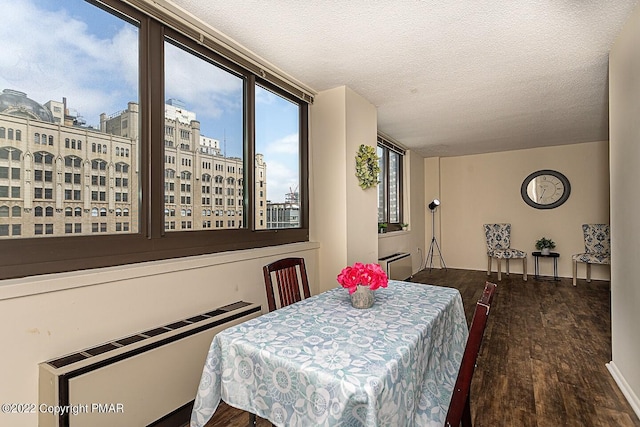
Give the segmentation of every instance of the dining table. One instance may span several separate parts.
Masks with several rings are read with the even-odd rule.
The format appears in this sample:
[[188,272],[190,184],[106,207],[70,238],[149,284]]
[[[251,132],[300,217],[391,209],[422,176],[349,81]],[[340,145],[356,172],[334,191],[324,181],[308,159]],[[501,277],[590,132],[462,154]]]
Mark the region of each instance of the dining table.
[[267,419],[275,426],[390,426],[443,426],[467,340],[468,330],[461,296],[457,289],[402,281],[390,280],[388,286],[374,291],[375,301],[371,309],[352,308],[348,289],[337,287],[221,331],[213,339],[206,359],[191,416],[191,427],[203,427],[210,419],[222,400],[231,406]]

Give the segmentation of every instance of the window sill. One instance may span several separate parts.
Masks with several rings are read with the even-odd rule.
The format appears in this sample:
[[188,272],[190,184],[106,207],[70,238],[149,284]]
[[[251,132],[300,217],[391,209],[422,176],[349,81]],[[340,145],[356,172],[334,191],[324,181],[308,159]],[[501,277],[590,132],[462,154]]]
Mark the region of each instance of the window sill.
[[407,234],[410,234],[410,230],[400,230],[396,231],[382,233],[378,233],[378,237],[379,239],[383,239],[392,237],[396,237]]
[[216,265],[240,262],[251,259],[272,256],[278,254],[297,253],[301,251],[318,249],[320,245],[316,242],[301,242],[284,245],[271,246],[262,248],[223,252],[211,254],[116,266],[26,277],[0,281],[0,300],[22,297],[88,286],[100,285],[106,283],[193,269],[206,268]]

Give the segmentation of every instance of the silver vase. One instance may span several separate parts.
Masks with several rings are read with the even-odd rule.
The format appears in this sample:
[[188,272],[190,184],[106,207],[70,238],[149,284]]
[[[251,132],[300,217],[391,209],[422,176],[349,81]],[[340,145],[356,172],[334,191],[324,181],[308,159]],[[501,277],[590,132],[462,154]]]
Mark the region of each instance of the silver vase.
[[367,286],[358,285],[356,291],[350,295],[351,299],[351,303],[354,308],[363,309],[369,308],[373,305],[374,301],[374,295],[372,290]]

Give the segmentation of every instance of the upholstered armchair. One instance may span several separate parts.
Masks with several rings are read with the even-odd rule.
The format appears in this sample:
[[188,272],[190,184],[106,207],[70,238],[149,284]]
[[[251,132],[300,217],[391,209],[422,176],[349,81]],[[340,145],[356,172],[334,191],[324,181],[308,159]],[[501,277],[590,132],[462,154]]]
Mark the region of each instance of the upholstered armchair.
[[506,274],[509,275],[509,259],[523,259],[523,280],[527,281],[527,256],[526,252],[516,249],[510,248],[510,242],[511,224],[506,223],[500,224],[484,224],[484,228],[486,240],[487,248],[488,263],[487,276],[491,274],[491,266],[493,257],[497,259],[498,282],[501,280],[501,260],[506,259]]
[[586,278],[587,282],[591,282],[591,264],[611,264],[610,228],[609,224],[582,224],[585,249],[584,253],[575,254],[572,256],[573,264],[573,286],[576,286],[577,278],[577,263],[580,262],[586,263]]

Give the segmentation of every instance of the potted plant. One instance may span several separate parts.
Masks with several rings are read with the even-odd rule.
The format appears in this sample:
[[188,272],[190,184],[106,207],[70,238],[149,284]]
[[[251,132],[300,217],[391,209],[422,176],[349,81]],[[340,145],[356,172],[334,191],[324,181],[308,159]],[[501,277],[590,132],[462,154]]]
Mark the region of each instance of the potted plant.
[[556,246],[555,242],[551,239],[547,239],[546,237],[543,237],[536,241],[535,245],[536,249],[540,250],[543,256],[544,255],[549,255],[551,249],[554,249]]
[[388,224],[384,222],[378,224],[379,233],[385,233],[386,230],[388,226]]
[[402,229],[403,230],[407,230],[409,225],[410,224],[405,223],[401,223],[400,225]]

